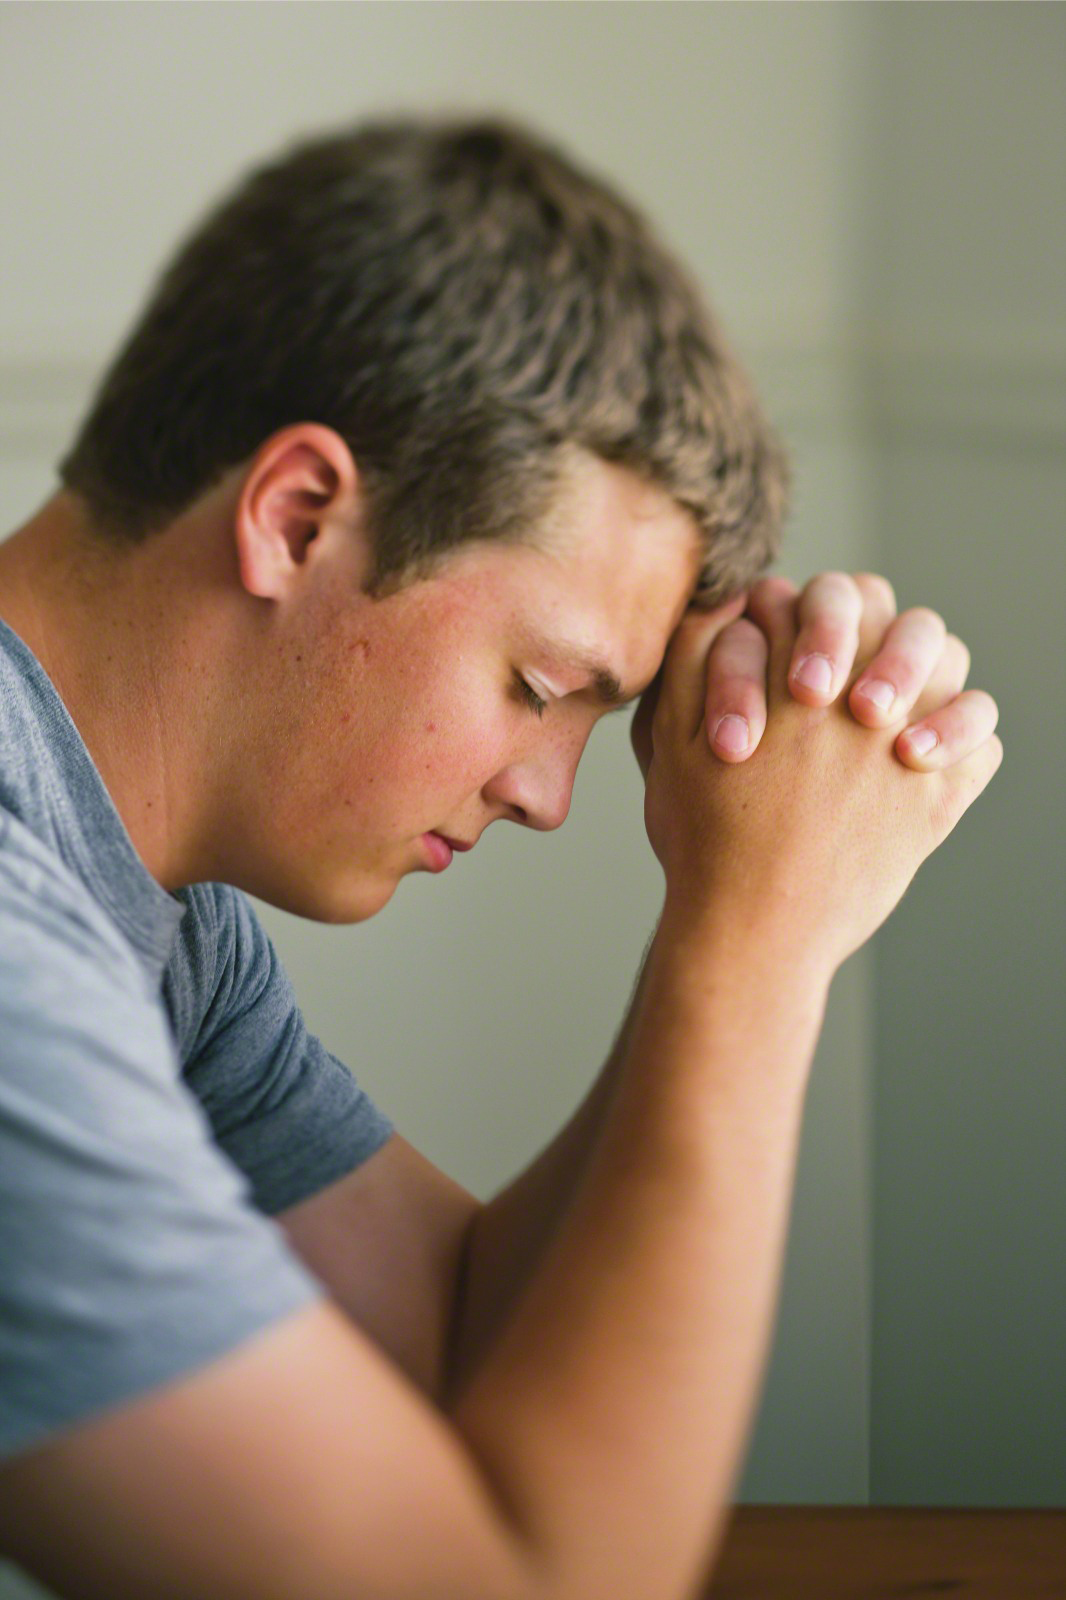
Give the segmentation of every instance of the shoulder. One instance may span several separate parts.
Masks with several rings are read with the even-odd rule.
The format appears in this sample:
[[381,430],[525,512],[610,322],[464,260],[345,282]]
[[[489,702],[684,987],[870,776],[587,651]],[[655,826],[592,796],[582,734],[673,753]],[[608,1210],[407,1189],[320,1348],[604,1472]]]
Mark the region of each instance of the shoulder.
[[292,1002],[287,978],[271,942],[246,894],[229,884],[206,882],[183,887],[175,895],[187,906],[163,978],[163,994],[183,1060],[193,1056],[232,1018],[258,1005],[271,990],[283,990],[286,1009]]
[[60,1104],[77,1105],[86,1122],[112,1115],[122,1096],[136,1085],[151,1085],[151,1094],[173,1077],[173,1046],[162,1010],[138,956],[108,914],[49,847],[9,815],[0,811],[0,1088],[0,1130],[17,1133],[24,1123],[54,1120]]
[[73,970],[84,969],[87,980],[114,984],[144,994],[144,975],[136,954],[108,914],[60,857],[9,811],[0,806],[0,974],[4,975],[0,995],[9,993],[19,974],[32,973],[39,978],[58,968],[68,977]]

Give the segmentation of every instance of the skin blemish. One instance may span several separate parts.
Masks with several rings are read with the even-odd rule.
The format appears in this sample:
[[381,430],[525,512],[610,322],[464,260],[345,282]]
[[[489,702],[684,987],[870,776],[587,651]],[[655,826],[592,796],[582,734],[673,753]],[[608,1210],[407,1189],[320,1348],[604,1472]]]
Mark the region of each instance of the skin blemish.
[[436,725],[434,722],[430,722],[425,725],[425,732],[430,733],[436,731]]
[[348,724],[351,720],[351,712],[344,712],[340,719],[342,724]]

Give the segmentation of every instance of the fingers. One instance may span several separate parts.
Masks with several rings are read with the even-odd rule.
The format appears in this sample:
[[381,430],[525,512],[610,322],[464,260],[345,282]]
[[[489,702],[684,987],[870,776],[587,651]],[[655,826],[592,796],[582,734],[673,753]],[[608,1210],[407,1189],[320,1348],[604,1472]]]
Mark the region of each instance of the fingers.
[[852,714],[867,727],[882,728],[908,715],[940,660],[947,634],[946,625],[938,613],[925,607],[915,607],[904,612],[888,627],[877,653],[853,683],[847,700]]
[[[810,580],[801,594],[786,577],[760,579],[751,592],[746,613],[762,630],[771,643],[767,668],[768,706],[775,705],[783,655],[788,662],[788,690],[804,704],[827,706],[842,690],[857,658],[861,664],[873,656],[896,612],[896,598],[891,583],[879,574],[828,572]],[[713,747],[722,759],[743,760],[756,748],[766,723],[763,716],[755,727],[741,704],[730,706],[724,684],[721,695],[709,686],[708,727]],[[827,688],[820,692],[796,676],[806,665]],[[746,748],[739,747],[743,721],[748,719],[750,740]],[[722,736],[735,738],[736,749],[723,747]],[[750,706],[751,694],[742,695],[739,688],[733,692]],[[737,648],[750,656],[752,644]],[[737,721],[723,721],[731,713]]]
[[841,691],[849,676],[858,650],[860,625],[864,608],[863,593],[850,574],[834,571],[818,575],[809,581],[801,593],[796,608],[799,631],[795,641],[788,680],[792,696],[804,704],[821,707],[830,704]]
[[[915,693],[913,685],[925,674],[935,651],[943,619],[925,607],[904,613],[890,629],[881,651],[853,686],[848,700],[856,717],[868,727],[888,726],[902,716],[912,718],[894,742],[896,755],[908,767],[926,773],[951,766],[965,759],[990,735],[998,720],[998,708],[992,697],[979,690],[961,694],[970,670],[971,656],[966,644],[954,634],[945,634],[935,662]],[[866,678],[883,675],[888,682],[900,682],[907,669],[913,671],[912,684],[885,713],[858,694],[858,705],[853,698]],[[924,751],[923,729],[935,734],[937,742]],[[894,651],[906,657],[902,669],[892,660]]]
[[859,626],[859,642],[853,669],[857,676],[880,648],[884,635],[896,616],[898,607],[894,590],[888,579],[881,575],[862,572],[852,576],[863,597],[863,611]]
[[752,589],[748,599],[746,614],[762,631],[768,643],[768,661],[766,679],[767,706],[769,710],[788,696],[786,673],[791,659],[797,631],[796,602],[799,591],[791,580],[781,574],[761,579]]
[[[908,728],[918,726],[927,716],[954,701],[964,688],[969,673],[971,661],[970,653],[965,644],[956,635],[948,634],[939,660],[933,672],[909,713]],[[904,764],[924,772],[929,770],[922,762],[921,756],[911,753],[907,739],[901,736],[896,739],[895,754]],[[954,759],[949,751],[946,760]]]
[[748,758],[761,739],[766,723],[766,681],[769,650],[766,636],[752,620],[743,616],[722,630],[714,642],[708,659],[706,701],[706,726],[712,750],[723,760],[734,763]]
[[[796,698],[807,703],[831,699],[839,677],[842,687],[857,660],[861,670],[882,649],[896,613],[896,598],[891,583],[881,575],[862,572],[852,576],[831,572],[810,580],[794,608],[802,625],[792,651],[792,667],[797,666],[812,644],[821,644],[834,663],[828,696],[810,695],[802,684],[790,686]],[[768,663],[759,640],[751,632],[748,619],[759,618],[796,595],[795,587],[786,580],[765,579],[752,590],[746,618],[733,623],[720,634],[710,655],[708,670],[707,728],[711,747],[724,761],[743,761],[755,750],[765,728],[766,701],[758,686],[764,680]],[[923,686],[937,660],[937,650],[927,650],[933,659],[926,665],[918,662],[900,678],[915,679],[914,693]],[[962,689],[961,680],[930,707],[934,709]],[[906,627],[897,646],[906,658],[910,647]],[[883,721],[875,704],[872,725],[881,726]],[[910,707],[900,704],[897,719]]]
[[930,713],[939,709],[959,694],[965,685],[971,666],[970,652],[964,642],[955,634],[947,634],[938,662],[925,686],[910,711],[911,722],[916,722]]
[[895,743],[896,752],[907,765],[918,771],[929,772],[957,765],[989,739],[998,722],[999,709],[995,700],[983,690],[966,690],[947,704],[901,732]]
[[653,726],[662,718],[681,729],[683,736],[691,738],[701,729],[704,720],[708,653],[716,638],[743,611],[749,592],[744,591],[712,610],[691,608],[685,613],[670,639],[660,671],[661,682]]

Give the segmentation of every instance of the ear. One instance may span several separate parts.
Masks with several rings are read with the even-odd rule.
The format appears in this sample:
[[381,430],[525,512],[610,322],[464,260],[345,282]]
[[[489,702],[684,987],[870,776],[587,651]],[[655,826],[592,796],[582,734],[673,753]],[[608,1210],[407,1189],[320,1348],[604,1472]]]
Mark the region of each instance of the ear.
[[303,423],[291,425],[271,436],[257,451],[236,505],[234,528],[241,582],[250,594],[267,599],[282,599],[299,579],[313,545],[329,524],[350,534],[358,520],[358,476],[350,450],[337,433],[321,424]]

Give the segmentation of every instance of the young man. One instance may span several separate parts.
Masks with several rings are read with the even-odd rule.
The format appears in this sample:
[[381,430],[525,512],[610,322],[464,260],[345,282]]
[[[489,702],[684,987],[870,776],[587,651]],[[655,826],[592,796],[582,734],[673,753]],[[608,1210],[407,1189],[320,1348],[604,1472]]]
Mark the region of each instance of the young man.
[[[934,611],[896,612],[890,585],[871,575],[756,580],[777,549],[787,481],[783,456],[692,284],[625,202],[519,128],[398,120],[307,143],[256,173],[202,224],[158,286],[61,467],[62,488],[0,548],[0,1451],[0,1550],[64,1595],[326,1600],[335,1597],[674,1597],[690,1594],[716,1553],[772,1327],[806,1078],[833,972],[873,932],[1000,762],[994,700],[964,687],[970,658]],[[529,1170],[484,1207],[413,1149],[304,1027],[288,982],[242,890],[319,921],[354,922],[382,910],[406,872],[441,869],[497,819],[550,830],[565,820],[578,759],[599,716],[643,694],[632,735],[646,783],[645,823],[666,877],[663,912],[616,1048],[583,1107]]]

